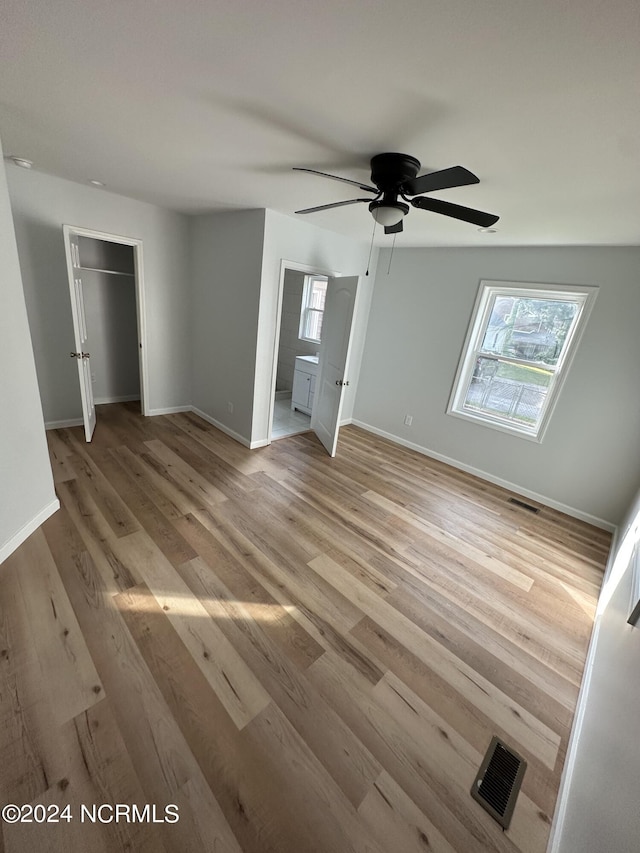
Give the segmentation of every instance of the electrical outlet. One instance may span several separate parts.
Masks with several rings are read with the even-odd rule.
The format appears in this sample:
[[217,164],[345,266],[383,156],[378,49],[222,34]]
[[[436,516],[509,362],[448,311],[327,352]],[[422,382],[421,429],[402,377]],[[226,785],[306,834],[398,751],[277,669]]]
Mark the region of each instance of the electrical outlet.
[[91,379],[95,384],[96,378],[96,374],[92,372],[91,375]]
[[404,424],[408,426],[412,426],[412,415],[408,414],[406,414],[404,420]]
[[229,413],[233,413],[234,409],[234,407],[233,402],[229,401],[228,403],[227,401],[227,409]]

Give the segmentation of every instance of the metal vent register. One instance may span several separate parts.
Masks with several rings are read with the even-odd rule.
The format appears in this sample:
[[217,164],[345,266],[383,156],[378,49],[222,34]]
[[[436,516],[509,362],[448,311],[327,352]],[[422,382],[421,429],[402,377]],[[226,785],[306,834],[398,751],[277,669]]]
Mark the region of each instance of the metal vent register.
[[512,498],[508,498],[508,502],[512,504],[516,505],[531,512],[536,514],[540,512],[540,508],[534,506],[516,498],[510,497]]
[[526,761],[494,736],[476,777],[471,790],[471,795],[505,830],[509,826],[526,767]]

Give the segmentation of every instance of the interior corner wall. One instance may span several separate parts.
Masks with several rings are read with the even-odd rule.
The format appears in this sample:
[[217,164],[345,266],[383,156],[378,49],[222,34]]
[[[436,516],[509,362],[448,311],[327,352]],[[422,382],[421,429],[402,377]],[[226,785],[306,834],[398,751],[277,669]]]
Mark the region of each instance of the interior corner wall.
[[191,318],[188,246],[188,220],[186,216],[99,189],[38,172],[7,165],[7,174],[26,303],[45,422],[57,422],[81,418],[81,405],[77,366],[68,353],[75,348],[62,228],[64,224],[143,240],[148,381],[145,391],[149,413],[189,405],[191,398]]
[[0,433],[0,562],[19,546],[24,539],[58,507],[47,449],[44,426],[21,278],[15,237],[2,153],[0,147],[0,269],[2,273],[0,288]]
[[319,228],[307,222],[269,210],[266,210],[257,347],[255,365],[254,400],[252,431],[252,444],[257,445],[267,442],[270,431],[269,417],[272,370],[277,342],[275,337],[281,265],[282,260],[308,266],[320,272],[334,272],[343,276],[360,275],[359,295],[354,322],[349,374],[350,386],[346,389],[342,414],[343,422],[351,419],[361,362],[378,251],[373,253],[370,276],[365,276],[369,252],[367,244],[334,232]]
[[599,611],[586,664],[584,680],[575,719],[549,848],[549,853],[601,853],[606,850],[635,853],[639,846],[640,821],[638,815],[638,769],[640,765],[640,744],[637,730],[640,684],[637,674],[640,655],[640,625],[633,627],[626,623],[633,605],[634,571],[640,572],[640,559],[632,546],[637,545],[640,526],[640,493],[638,493],[618,531],[617,546],[612,551],[599,602]]
[[193,406],[209,419],[246,444],[250,443],[253,405],[253,396],[265,215],[265,210],[247,210],[192,216],[190,220],[193,297],[192,317],[193,354],[192,371]]
[[[524,494],[535,495],[583,518],[612,527],[619,522],[640,481],[640,408],[638,404],[637,377],[640,354],[640,247],[554,247],[528,248],[396,249],[390,274],[386,275],[386,249],[381,256],[370,317],[353,419],[384,434],[499,481],[509,483]],[[600,286],[596,302],[541,444],[445,414],[480,279]],[[414,416],[411,427],[403,425],[406,413]]]

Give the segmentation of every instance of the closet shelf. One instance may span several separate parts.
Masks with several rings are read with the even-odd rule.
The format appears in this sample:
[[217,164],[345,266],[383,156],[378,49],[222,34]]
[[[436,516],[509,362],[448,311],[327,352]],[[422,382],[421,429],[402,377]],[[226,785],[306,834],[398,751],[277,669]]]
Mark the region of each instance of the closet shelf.
[[103,269],[81,266],[80,269],[87,271],[93,271],[113,275],[117,275],[130,277],[134,277],[134,273],[127,272],[114,270]]

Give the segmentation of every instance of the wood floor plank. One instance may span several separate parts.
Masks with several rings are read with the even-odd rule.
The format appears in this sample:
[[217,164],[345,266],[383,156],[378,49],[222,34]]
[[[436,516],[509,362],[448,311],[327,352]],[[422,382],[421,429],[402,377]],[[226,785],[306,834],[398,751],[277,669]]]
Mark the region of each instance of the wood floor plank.
[[94,500],[105,518],[117,536],[125,536],[140,529],[135,519],[117,493],[111,486],[105,476],[91,457],[84,444],[76,438],[72,438],[71,446],[75,449],[70,459],[77,477],[88,486]]
[[204,447],[240,473],[249,475],[256,472],[264,470],[264,463],[261,458],[261,454],[252,453],[220,431],[212,430],[208,424],[196,415],[189,413],[182,413],[167,416],[167,420],[187,436],[198,444]]
[[[174,802],[190,779],[199,785],[204,783],[198,763],[187,747],[177,722],[171,713],[138,648],[134,642],[99,572],[87,552],[75,553],[70,551],[59,553],[57,565],[108,697],[134,770],[143,789],[146,801],[161,809]],[[180,831],[163,832],[163,841],[168,853],[182,853],[186,850],[202,850],[197,841],[201,817],[193,813],[194,805],[183,797],[179,823]]]
[[268,614],[269,619],[261,620],[263,629],[276,644],[300,669],[304,669],[320,656],[324,651],[324,647],[314,640],[298,621],[290,614],[290,608],[284,606],[266,590],[245,567],[242,562],[231,553],[191,514],[175,522],[176,527],[190,543],[205,563],[214,568],[217,575],[239,601],[251,606],[256,612]]
[[206,478],[182,459],[161,441],[157,440],[145,442],[146,448],[166,466],[166,470],[174,480],[178,482],[185,490],[194,492],[205,504],[214,506],[226,499],[226,495]]
[[[179,822],[63,826],[49,833],[41,826],[3,826],[0,853],[43,849],[52,853],[210,853],[419,853],[545,853],[610,539],[610,535],[536,502],[536,515],[511,502],[515,493],[352,426],[342,428],[336,458],[330,458],[313,433],[300,434],[252,452],[189,411],[146,419],[133,402],[100,406],[93,441],[86,444],[81,427],[50,431],[47,436],[61,508],[2,567],[0,574],[0,799],[46,806],[105,802],[179,808]],[[471,782],[493,734],[513,745],[529,762],[507,833],[470,797]]]
[[[548,627],[549,644],[545,646],[540,635],[540,622],[536,628],[533,610],[528,610],[525,603],[513,601],[510,606],[499,600],[498,589],[494,598],[488,599],[489,591],[483,593],[475,578],[465,588],[461,578],[439,563],[430,560],[423,564],[423,568],[417,572],[407,563],[410,575],[402,586],[389,595],[390,603],[418,625],[429,629],[434,624],[430,617],[434,609],[474,642],[485,645],[493,657],[512,669],[518,669],[525,664],[529,679],[547,694],[555,696],[569,708],[573,709],[581,672],[581,662],[575,655],[576,644],[572,638],[567,644],[567,652],[562,650],[562,635],[553,624]],[[581,616],[574,624],[577,636],[583,633],[583,620]]]
[[[372,691],[380,707],[397,720],[403,720],[403,729],[410,739],[420,744],[439,774],[437,784],[441,784],[451,798],[464,807],[472,783],[490,739],[486,742],[484,751],[477,751],[443,719],[439,716],[396,676],[388,673]],[[519,798],[519,808],[506,835],[511,839],[518,837],[517,847],[526,852],[541,849],[545,842],[550,820],[522,791]],[[470,816],[469,825],[481,814],[479,806],[468,810],[463,820]],[[501,832],[500,827],[493,827],[496,834]]]
[[491,824],[452,797],[453,792],[440,779],[441,768],[429,760],[420,737],[416,740],[405,731],[402,722],[383,709],[372,692],[375,688],[332,652],[328,652],[308,669],[309,676],[325,698],[337,709],[345,721],[411,799],[456,851],[488,850],[503,853],[513,853],[517,848]]
[[322,556],[310,562],[309,566],[330,580],[342,592],[360,605],[364,612],[406,646],[412,649],[417,656],[451,685],[465,694],[484,713],[493,718],[521,744],[534,753],[550,768],[554,768],[561,737],[539,721],[532,714],[505,695],[488,680],[484,678],[387,603],[341,570],[339,565],[329,558]]
[[36,708],[46,707],[45,696],[34,633],[28,619],[19,582],[20,561],[10,558],[2,564],[0,575],[0,790],[6,802],[19,803],[28,802],[45,792],[49,784],[46,767],[38,748],[31,721]]
[[213,620],[209,618],[206,610],[152,541],[145,535],[132,534],[126,540],[118,540],[117,547],[123,561],[136,566],[145,583],[160,605],[222,703],[238,727],[242,728],[269,703],[270,697]]
[[124,820],[82,821],[81,805],[87,806],[91,815],[93,804],[105,804],[104,817],[109,818],[112,814],[109,810],[116,802],[131,806],[134,802],[142,810],[147,801],[136,776],[107,700],[103,699],[89,710],[69,722],[55,732],[57,766],[52,775],[52,784],[42,795],[32,800],[31,804],[57,808],[62,812],[68,806],[73,820],[54,823],[34,823],[15,824],[6,830],[7,850],[19,851],[45,849],[56,849],[83,852],[88,849],[100,851],[119,850],[133,850],[148,853],[165,850],[157,825],[151,822],[138,823]]
[[143,529],[150,535],[166,557],[175,565],[197,556],[195,552],[179,534],[172,523],[172,519],[167,518],[135,480],[135,476],[119,463],[112,449],[110,449],[100,456],[100,467],[110,483],[127,504]]
[[58,491],[63,509],[51,519],[44,529],[51,549],[55,548],[62,558],[68,548],[73,555],[86,550],[101,574],[106,588],[113,594],[135,585],[141,580],[135,568],[127,566],[118,556],[115,549],[116,538],[97,506],[81,483],[74,481],[58,485]]
[[369,828],[380,841],[385,850],[401,850],[405,853],[422,853],[426,850],[436,853],[455,853],[454,849],[439,831],[426,817],[388,773],[383,770],[358,810]]
[[[504,730],[495,719],[482,712],[468,697],[455,689],[421,660],[371,620],[365,619],[352,631],[378,658],[396,676],[443,718],[479,752],[483,752],[494,734],[510,742],[510,734]],[[529,752],[519,743],[519,751],[525,755],[529,765],[523,784],[523,790],[548,814],[553,812],[557,786],[553,770],[542,764],[537,754]],[[566,727],[572,715],[562,709],[557,709],[557,717],[548,712],[542,718],[538,710],[540,704],[524,705],[553,730],[558,730],[562,721]]]
[[487,555],[468,541],[464,541],[433,524],[424,520],[412,512],[397,505],[383,497],[373,492],[367,492],[363,497],[386,510],[389,514],[405,521],[411,526],[425,533],[429,541],[430,550],[434,548],[435,543],[444,546],[447,551],[463,554],[467,562],[471,562],[480,568],[493,573],[522,590],[528,592],[533,584],[533,579],[522,572],[498,560]]
[[379,774],[381,768],[304,676],[279,650],[269,639],[262,626],[271,621],[271,613],[262,609],[256,612],[251,604],[237,601],[216,575],[216,571],[199,558],[184,565],[181,572],[186,582],[203,603],[210,615],[221,627],[227,638],[240,653],[275,702],[334,779],[350,802],[357,807]]
[[54,560],[42,531],[37,531],[25,542],[23,547],[10,558],[15,563],[28,623],[37,627],[39,640],[37,648],[41,677],[51,705],[53,714],[58,724],[66,722],[89,708],[104,696],[104,690],[86,645],[85,640],[58,573]]
[[[358,620],[346,622],[339,616],[335,618],[330,603],[326,603],[314,595],[310,603],[299,599],[287,583],[278,579],[278,568],[256,546],[239,531],[231,527],[217,523],[205,514],[200,514],[199,519],[228,550],[244,562],[247,569],[268,591],[274,598],[282,604],[312,638],[324,649],[333,648],[367,679],[376,684],[382,676],[383,672],[366,648],[347,635],[349,630]],[[321,601],[321,608],[316,609],[317,600]]]
[[[121,601],[130,630],[189,745],[197,759],[226,820],[245,853],[297,853],[301,850],[318,853],[340,848],[325,847],[310,832],[305,819],[298,819],[304,813],[308,787],[293,784],[281,767],[278,756],[283,747],[264,721],[254,727],[255,720],[240,732],[213,693],[199,669],[180,641],[162,609],[140,588],[123,594]],[[139,595],[145,599],[142,605],[134,600]]]

